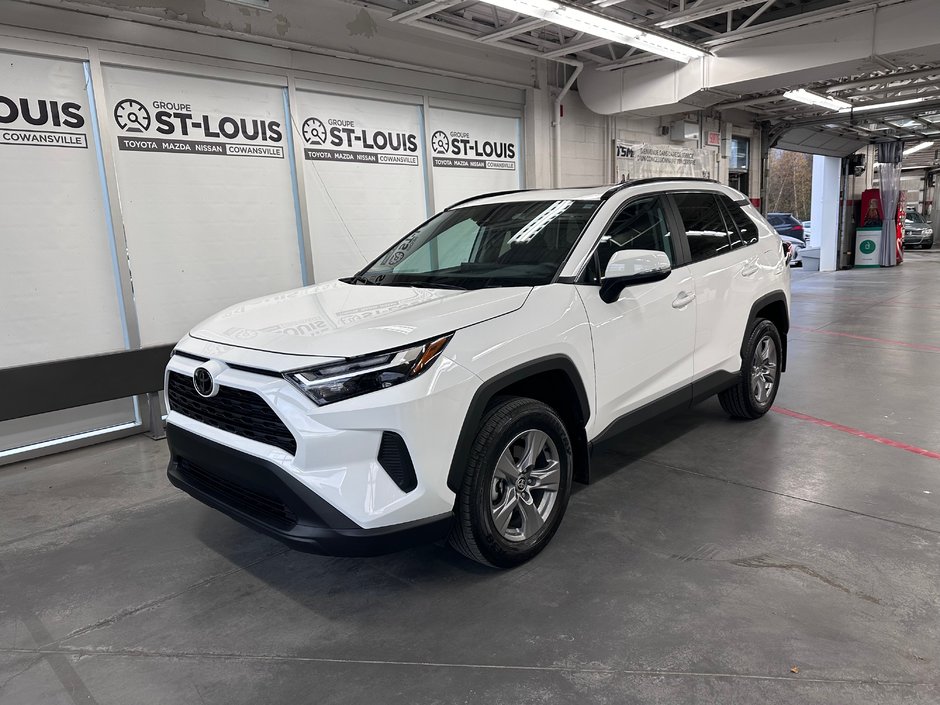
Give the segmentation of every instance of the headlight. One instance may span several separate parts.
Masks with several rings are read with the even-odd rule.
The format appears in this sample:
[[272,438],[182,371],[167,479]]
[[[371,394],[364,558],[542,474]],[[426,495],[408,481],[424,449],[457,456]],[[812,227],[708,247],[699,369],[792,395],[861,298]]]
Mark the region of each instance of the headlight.
[[423,342],[410,347],[383,352],[287,373],[285,377],[318,405],[325,405],[393,386],[417,377],[429,368],[440,355],[454,333],[450,333],[435,339]]
[[933,229],[931,228],[925,228],[923,232],[925,236],[929,236],[933,234]]

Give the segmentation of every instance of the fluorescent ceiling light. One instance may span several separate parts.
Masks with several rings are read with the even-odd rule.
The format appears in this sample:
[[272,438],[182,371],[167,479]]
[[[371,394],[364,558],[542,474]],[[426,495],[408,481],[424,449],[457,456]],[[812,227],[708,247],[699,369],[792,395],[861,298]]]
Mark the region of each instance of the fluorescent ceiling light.
[[913,104],[923,102],[929,97],[919,97],[910,99],[875,104],[857,105],[853,105],[848,108],[840,109],[840,112],[858,112],[875,110]]
[[707,52],[657,34],[648,32],[603,16],[550,0],[482,0],[488,4],[544,20],[571,29],[615,42],[629,45],[687,64],[691,59],[705,56]]
[[935,143],[932,141],[926,141],[915,145],[903,151],[903,156],[907,156],[931,147]]
[[848,102],[834,98],[817,94],[805,89],[788,90],[783,97],[802,103],[825,108],[832,110],[842,110],[851,108],[852,104]]

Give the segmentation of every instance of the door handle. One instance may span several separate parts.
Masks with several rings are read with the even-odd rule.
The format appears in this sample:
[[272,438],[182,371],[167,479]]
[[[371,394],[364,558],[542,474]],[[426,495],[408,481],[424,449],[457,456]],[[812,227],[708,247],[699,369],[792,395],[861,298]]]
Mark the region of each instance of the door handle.
[[756,262],[752,262],[744,265],[741,271],[742,276],[747,277],[753,276],[755,274],[759,271],[759,267]]
[[676,309],[682,309],[689,305],[695,298],[695,293],[687,293],[683,291],[676,297],[672,303],[672,307]]

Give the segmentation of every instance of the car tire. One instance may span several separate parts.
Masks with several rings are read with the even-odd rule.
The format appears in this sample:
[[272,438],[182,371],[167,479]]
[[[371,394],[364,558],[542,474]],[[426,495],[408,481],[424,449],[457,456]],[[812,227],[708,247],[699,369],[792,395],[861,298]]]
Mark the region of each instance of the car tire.
[[771,408],[779,386],[783,347],[780,334],[773,322],[766,319],[758,319],[749,331],[742,350],[742,367],[739,381],[732,387],[719,393],[719,400],[723,409],[732,417],[744,419],[755,419],[761,417]]
[[485,565],[501,568],[513,567],[531,559],[548,544],[561,522],[570,494],[573,469],[573,453],[569,432],[556,412],[546,404],[529,398],[511,397],[498,401],[484,416],[468,456],[462,483],[455,506],[455,521],[448,542],[466,557]]

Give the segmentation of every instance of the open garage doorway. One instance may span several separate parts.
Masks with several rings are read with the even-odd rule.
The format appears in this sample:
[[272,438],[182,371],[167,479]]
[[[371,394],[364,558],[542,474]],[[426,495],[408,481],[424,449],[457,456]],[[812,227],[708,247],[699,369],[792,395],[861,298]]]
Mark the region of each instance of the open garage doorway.
[[766,194],[766,214],[771,225],[783,236],[807,243],[809,239],[813,191],[813,155],[799,152],[779,149],[771,149],[768,156],[768,168]]

